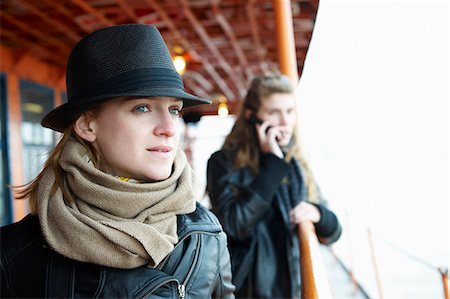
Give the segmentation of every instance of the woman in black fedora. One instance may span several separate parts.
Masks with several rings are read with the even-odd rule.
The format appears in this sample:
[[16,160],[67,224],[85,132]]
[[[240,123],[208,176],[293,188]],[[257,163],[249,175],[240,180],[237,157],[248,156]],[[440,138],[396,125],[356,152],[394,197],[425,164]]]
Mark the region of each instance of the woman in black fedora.
[[59,143],[52,151],[41,173],[30,183],[20,188],[18,198],[29,198],[31,214],[18,222],[1,228],[1,297],[36,298],[233,298],[230,264],[225,235],[217,219],[195,200],[195,178],[179,145],[179,130],[177,124],[182,107],[210,102],[185,92],[181,78],[175,70],[168,50],[158,30],[152,25],[117,25],[99,30],[83,38],[72,50],[67,65],[67,83],[68,103],[53,110],[42,119],[42,125],[63,133]]

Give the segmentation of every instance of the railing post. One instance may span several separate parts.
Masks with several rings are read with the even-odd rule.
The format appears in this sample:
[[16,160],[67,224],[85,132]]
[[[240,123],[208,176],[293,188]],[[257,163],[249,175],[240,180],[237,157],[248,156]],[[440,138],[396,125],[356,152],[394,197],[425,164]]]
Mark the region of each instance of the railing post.
[[379,273],[378,266],[376,259],[375,251],[374,248],[374,244],[372,234],[372,232],[370,228],[367,228],[369,241],[370,248],[373,266],[376,280],[379,294],[379,298],[382,299],[384,298],[383,292],[380,275]]
[[299,224],[298,230],[300,245],[300,256],[301,278],[302,299],[333,298],[328,280],[320,254],[319,242],[315,233],[314,225],[310,221],[306,221]]
[[448,283],[449,281],[448,272],[448,268],[439,268],[439,271],[441,275],[443,284],[444,296],[445,299],[450,299]]

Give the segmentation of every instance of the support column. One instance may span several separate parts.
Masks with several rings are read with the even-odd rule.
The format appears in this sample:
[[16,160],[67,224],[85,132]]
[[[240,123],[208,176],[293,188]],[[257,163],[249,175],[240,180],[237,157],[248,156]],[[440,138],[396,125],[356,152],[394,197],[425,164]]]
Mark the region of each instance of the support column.
[[273,0],[277,35],[277,44],[279,59],[280,71],[284,74],[290,77],[295,87],[298,85],[298,73],[296,51],[294,35],[291,5],[290,0]]

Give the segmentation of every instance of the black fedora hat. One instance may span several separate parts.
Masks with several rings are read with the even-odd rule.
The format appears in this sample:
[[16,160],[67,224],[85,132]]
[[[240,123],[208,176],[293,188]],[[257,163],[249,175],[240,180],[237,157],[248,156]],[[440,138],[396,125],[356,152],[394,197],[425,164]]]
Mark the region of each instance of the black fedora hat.
[[151,25],[137,24],[128,24],[109,27],[93,32],[82,39],[76,44],[69,55],[66,72],[66,79],[68,102],[56,108],[47,114],[40,123],[44,126],[61,132],[84,112],[107,100],[119,97],[160,96],[175,97],[183,100],[185,107],[212,102],[190,94],[185,91],[181,77],[176,71],[169,51],[162,37],[157,28]]

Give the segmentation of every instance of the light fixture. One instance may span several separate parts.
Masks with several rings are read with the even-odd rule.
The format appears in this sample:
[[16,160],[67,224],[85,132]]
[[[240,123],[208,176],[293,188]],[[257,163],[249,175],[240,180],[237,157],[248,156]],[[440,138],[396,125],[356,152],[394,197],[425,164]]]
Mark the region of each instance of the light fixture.
[[217,112],[219,116],[224,117],[228,116],[229,112],[228,106],[227,104],[227,100],[225,96],[221,95],[218,99],[219,103]]
[[218,107],[218,115],[222,117],[224,117],[228,116],[229,112],[228,107],[226,103],[220,103]]
[[175,54],[173,58],[173,62],[175,66],[176,70],[179,74],[181,76],[183,75],[186,69],[186,60],[184,56],[184,51],[183,47],[179,46],[180,45],[175,45],[173,48],[173,53]]
[[186,69],[186,62],[183,56],[179,55],[178,55],[173,58],[173,61],[176,71],[181,75],[179,76],[183,75]]

